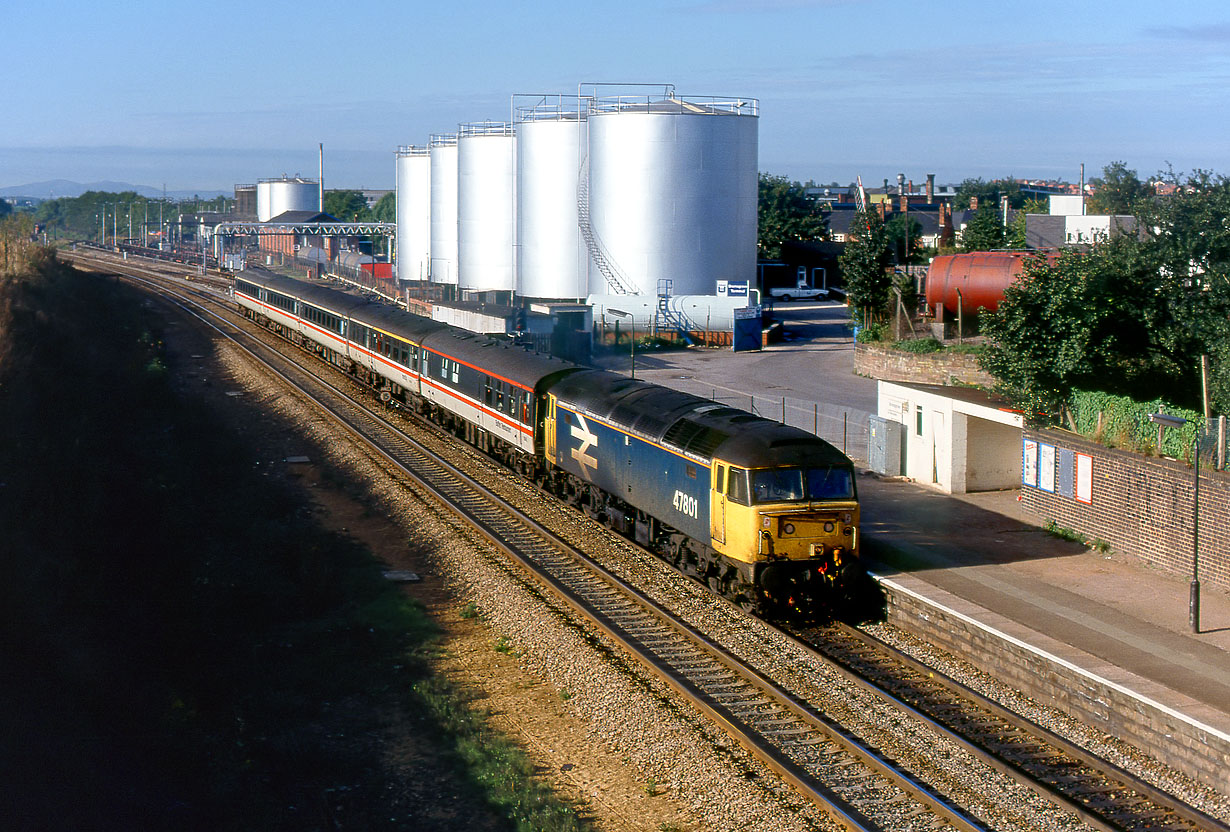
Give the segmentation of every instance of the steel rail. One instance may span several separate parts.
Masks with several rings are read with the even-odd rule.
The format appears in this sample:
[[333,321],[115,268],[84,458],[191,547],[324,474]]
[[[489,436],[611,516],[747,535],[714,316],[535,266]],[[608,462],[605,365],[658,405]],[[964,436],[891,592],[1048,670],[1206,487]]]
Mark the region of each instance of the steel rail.
[[[312,403],[339,421],[348,433],[399,470],[452,511],[465,517],[483,536],[578,613],[609,636],[755,756],[845,828],[858,831],[877,828],[865,815],[823,784],[731,709],[667,661],[642,638],[634,635],[608,611],[604,611],[508,541],[511,536],[456,496],[428,481],[370,435],[373,425],[399,445],[414,441],[330,383],[313,375],[314,380],[354,409],[350,415],[341,414],[228,333],[188,307],[177,304],[233,342]],[[984,828],[875,753],[834,724],[808,708],[649,599],[584,556],[541,525],[493,495],[466,473],[421,447],[416,453],[429,455],[437,465],[466,486],[499,501],[499,510],[584,566],[622,596],[650,611],[659,621],[791,713],[858,758],[865,765],[957,828],[970,832]],[[223,322],[223,317],[202,307],[199,301],[175,294],[178,299]],[[286,356],[262,344],[264,348],[303,371]],[[229,326],[251,338],[246,331],[226,321]]]
[[[1081,763],[1122,781],[1124,786],[1142,795],[1162,808],[1173,812],[1196,829],[1211,832],[1230,832],[1230,826],[1184,803],[1174,796],[1047,728],[1032,721],[985,695],[940,672],[897,648],[855,627],[839,623],[839,629],[864,644],[889,654],[894,660],[927,677],[929,681],[944,688],[956,696],[967,699],[1017,729],[1034,736]],[[1028,784],[1042,796],[1052,799],[1081,816],[1082,820],[1098,829],[1115,830],[1120,828],[1092,814],[1051,785],[1034,781]],[[970,751],[997,769],[1019,772],[1020,768],[967,740],[961,742],[970,747]]]

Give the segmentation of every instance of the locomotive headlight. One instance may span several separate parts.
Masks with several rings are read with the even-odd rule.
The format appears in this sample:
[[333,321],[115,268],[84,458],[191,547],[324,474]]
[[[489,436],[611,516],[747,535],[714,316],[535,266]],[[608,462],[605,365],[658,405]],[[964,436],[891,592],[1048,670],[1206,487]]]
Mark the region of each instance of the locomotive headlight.
[[787,535],[792,535],[795,531],[795,527],[793,523],[786,522],[783,526],[783,533]]
[[831,533],[835,530],[835,525],[832,521],[828,521],[824,523],[824,531],[827,533]]

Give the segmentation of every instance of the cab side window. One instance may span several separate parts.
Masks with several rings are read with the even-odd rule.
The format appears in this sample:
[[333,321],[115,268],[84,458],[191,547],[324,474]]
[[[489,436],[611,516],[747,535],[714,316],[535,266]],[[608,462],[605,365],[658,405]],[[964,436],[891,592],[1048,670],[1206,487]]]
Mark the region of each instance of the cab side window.
[[726,477],[726,466],[719,464],[716,468],[715,478],[713,488],[717,493],[725,493]]
[[734,468],[730,468],[727,486],[727,495],[731,501],[744,505],[749,505],[747,478],[747,474],[746,470]]

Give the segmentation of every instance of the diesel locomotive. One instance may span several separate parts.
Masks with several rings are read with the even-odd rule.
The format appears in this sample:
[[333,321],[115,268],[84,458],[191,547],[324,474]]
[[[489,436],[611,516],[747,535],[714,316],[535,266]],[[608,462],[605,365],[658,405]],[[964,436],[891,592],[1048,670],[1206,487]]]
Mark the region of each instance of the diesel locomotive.
[[250,271],[236,277],[233,296],[244,313],[371,385],[384,402],[401,406],[432,421],[655,553],[749,611],[770,614],[817,614],[846,606],[867,579],[859,560],[859,509],[853,465],[843,453],[813,434],[686,393],[550,357],[317,284]]

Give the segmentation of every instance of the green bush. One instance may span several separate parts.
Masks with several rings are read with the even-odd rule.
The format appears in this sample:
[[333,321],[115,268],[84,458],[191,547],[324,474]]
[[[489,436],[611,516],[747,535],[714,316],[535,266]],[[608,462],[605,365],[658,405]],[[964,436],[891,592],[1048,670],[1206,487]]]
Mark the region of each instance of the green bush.
[[921,354],[939,352],[945,349],[944,345],[934,338],[924,338],[922,339],[910,339],[898,341],[893,344],[893,348],[902,351]]
[[[1187,457],[1194,440],[1204,430],[1204,418],[1198,412],[1170,406],[1160,399],[1144,402],[1139,402],[1127,397],[1098,392],[1078,391],[1072,395],[1071,408],[1078,433],[1114,447],[1181,458]],[[1157,448],[1157,426],[1149,421],[1149,414],[1162,412],[1188,420],[1182,428],[1164,430],[1162,448]]]
[[883,341],[886,328],[884,323],[880,322],[874,322],[867,326],[860,328],[856,337],[857,343],[877,343]]

